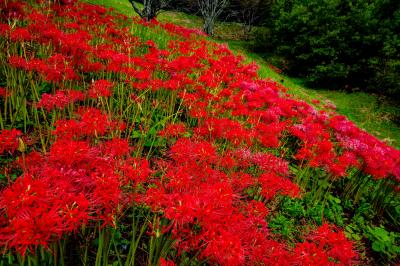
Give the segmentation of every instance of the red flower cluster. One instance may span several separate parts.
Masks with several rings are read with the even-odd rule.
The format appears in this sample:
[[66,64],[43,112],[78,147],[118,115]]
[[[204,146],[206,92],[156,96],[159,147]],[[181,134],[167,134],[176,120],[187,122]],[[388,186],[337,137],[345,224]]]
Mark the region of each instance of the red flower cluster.
[[295,252],[295,258],[298,260],[303,261],[303,265],[352,265],[357,262],[358,256],[351,242],[347,240],[343,232],[334,227],[327,224],[323,224],[308,236],[305,242],[296,245]]
[[[55,134],[58,138],[52,145],[48,154],[43,155],[33,152],[19,162],[24,173],[18,180],[0,193],[0,222],[2,229],[0,236],[0,245],[8,249],[15,249],[20,253],[24,255],[28,249],[32,251],[39,245],[46,247],[51,243],[60,239],[64,236],[75,232],[83,226],[100,221],[104,226],[108,225],[115,226],[116,220],[125,206],[133,204],[129,201],[136,186],[146,181],[150,174],[149,163],[144,159],[134,159],[129,157],[130,149],[127,141],[117,138],[92,144],[94,139],[105,135],[114,123],[110,121],[96,109],[85,109],[80,112],[81,120],[77,121],[69,120],[56,122]],[[3,130],[1,134],[2,143],[1,150],[14,151],[18,144],[17,137],[21,134],[18,130],[8,131]]]
[[156,187],[148,190],[144,202],[152,206],[154,211],[162,211],[167,219],[174,220],[173,235],[178,240],[177,247],[180,251],[201,251],[201,256],[221,265],[242,265],[248,263],[274,263],[278,261],[283,261],[286,256],[291,255],[284,245],[270,240],[265,219],[268,211],[262,202],[243,200],[239,193],[246,188],[257,186],[257,180],[262,184],[262,188],[267,199],[271,199],[277,193],[293,196],[298,196],[299,190],[289,179],[277,176],[273,176],[267,184],[266,174],[256,177],[233,174],[231,177],[228,173],[230,169],[220,164],[222,159],[215,149],[209,142],[201,141],[195,141],[185,138],[180,138],[170,149],[172,161],[162,170],[166,172],[164,179],[155,183]]
[[76,102],[85,100],[86,96],[83,92],[79,91],[72,90],[66,91],[57,90],[55,94],[51,94],[43,93],[42,96],[41,100],[37,103],[37,107],[46,109],[49,112],[54,109],[63,109],[69,105],[76,103]]
[[92,98],[105,97],[109,97],[112,95],[112,91],[110,89],[112,88],[113,84],[110,82],[106,80],[98,80],[92,84],[89,90],[89,97]]
[[3,154],[4,152],[8,152],[12,153],[17,149],[19,144],[18,139],[22,134],[22,132],[18,130],[14,129],[10,130],[2,130],[0,134],[0,154]]

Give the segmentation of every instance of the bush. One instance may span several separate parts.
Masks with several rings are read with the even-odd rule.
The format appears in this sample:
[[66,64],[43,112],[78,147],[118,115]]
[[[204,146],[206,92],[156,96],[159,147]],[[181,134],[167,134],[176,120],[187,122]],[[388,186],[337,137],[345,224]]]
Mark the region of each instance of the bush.
[[400,39],[396,31],[400,26],[400,2],[395,0],[355,0],[306,0],[302,1],[284,0],[277,0],[272,10],[271,21],[271,27],[274,52],[285,57],[288,61],[289,73],[306,78],[307,81],[316,86],[325,86],[333,88],[361,89],[386,94],[400,94],[400,78],[399,74],[400,51]]

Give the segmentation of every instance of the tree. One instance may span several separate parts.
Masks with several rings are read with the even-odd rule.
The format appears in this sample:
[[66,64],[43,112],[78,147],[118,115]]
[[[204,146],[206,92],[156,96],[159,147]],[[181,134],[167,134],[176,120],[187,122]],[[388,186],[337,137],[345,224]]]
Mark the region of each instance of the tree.
[[142,11],[138,6],[137,3],[133,0],[129,0],[132,6],[135,11],[141,18],[147,20],[145,21],[150,21],[150,20],[155,18],[160,11],[167,6],[170,1],[171,0],[143,0],[143,7]]
[[229,4],[229,0],[197,0],[198,2],[198,6],[204,21],[203,29],[205,33],[212,36],[214,34],[214,30],[215,22],[217,19],[228,5]]
[[237,19],[243,24],[244,33],[247,38],[254,25],[264,17],[271,9],[274,0],[235,0],[232,8],[234,9],[237,15]]

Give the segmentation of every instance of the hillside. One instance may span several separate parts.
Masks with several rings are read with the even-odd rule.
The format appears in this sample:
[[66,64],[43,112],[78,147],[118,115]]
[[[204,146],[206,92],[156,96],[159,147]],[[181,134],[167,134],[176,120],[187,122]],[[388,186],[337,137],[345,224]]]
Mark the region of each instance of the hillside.
[[154,21],[148,23],[99,6],[78,2],[67,6],[32,0],[0,2],[0,66],[0,161],[0,245],[2,252],[0,265],[300,265],[370,265],[399,263],[399,210],[400,151],[371,135],[337,112],[334,105],[322,98],[317,101],[307,94],[303,96],[260,74],[264,68],[231,51],[228,46],[209,39],[199,31],[174,24]]
[[[356,123],[357,126],[366,130],[370,133],[389,144],[400,149],[400,107],[398,103],[382,96],[360,92],[349,93],[341,91],[328,90],[322,88],[314,89],[306,87],[303,81],[299,79],[291,78],[282,74],[280,70],[273,66],[277,60],[273,56],[258,54],[251,51],[252,41],[244,41],[243,30],[242,26],[237,23],[223,22],[217,22],[213,40],[227,44],[234,53],[244,55],[246,62],[256,61],[259,67],[258,73],[261,78],[268,78],[284,85],[293,97],[304,100],[311,104],[313,99],[317,99],[323,102],[328,101],[332,102],[336,107],[336,111]],[[168,11],[163,11],[158,15],[158,20],[162,22],[175,24],[190,28],[202,29],[202,19],[197,16],[187,14],[182,12]],[[130,17],[136,17],[136,14],[128,1],[110,0],[83,0],[88,3],[99,4],[114,9],[119,12]]]

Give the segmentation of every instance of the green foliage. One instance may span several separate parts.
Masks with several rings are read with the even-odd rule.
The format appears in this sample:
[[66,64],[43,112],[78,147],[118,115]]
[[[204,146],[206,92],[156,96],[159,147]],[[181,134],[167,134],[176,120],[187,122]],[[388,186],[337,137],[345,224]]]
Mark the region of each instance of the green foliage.
[[277,0],[272,11],[272,38],[276,54],[284,56],[287,60],[287,67],[290,73],[304,77],[313,85],[344,88],[350,90],[359,90],[360,88],[386,94],[400,94],[400,78],[398,74],[400,69],[400,40],[396,31],[400,26],[400,2],[395,0],[355,0],[306,0],[302,1],[282,0]]
[[372,247],[373,251],[383,254],[390,258],[393,258],[400,255],[400,245],[399,247],[400,234],[394,232],[390,232],[386,231],[383,227],[372,227],[368,226],[365,234],[368,239],[372,242]]
[[292,217],[287,217],[281,214],[279,214],[271,220],[268,224],[274,234],[278,234],[280,235],[287,240],[291,240],[295,239],[295,234],[299,232],[295,224],[295,219]]

